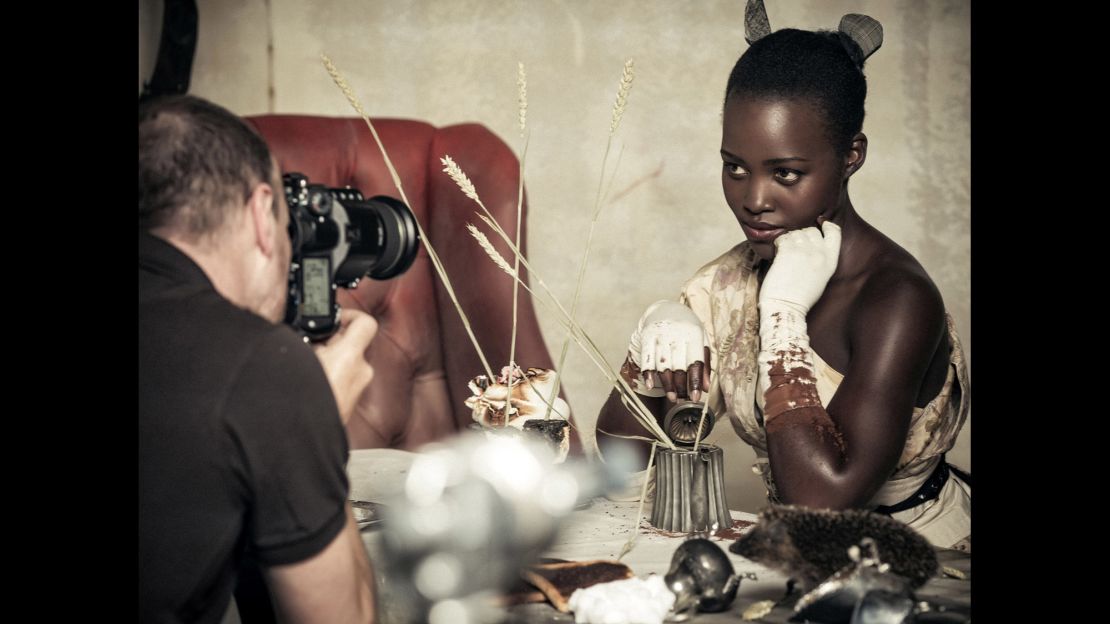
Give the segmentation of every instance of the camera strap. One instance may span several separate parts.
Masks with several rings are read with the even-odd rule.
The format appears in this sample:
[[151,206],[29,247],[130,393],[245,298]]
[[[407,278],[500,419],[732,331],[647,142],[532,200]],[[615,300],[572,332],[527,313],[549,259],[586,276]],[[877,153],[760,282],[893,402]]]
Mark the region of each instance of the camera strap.
[[185,94],[188,90],[197,40],[198,20],[198,12],[195,0],[164,0],[163,24],[156,65],[151,79],[145,82],[139,101],[163,95]]

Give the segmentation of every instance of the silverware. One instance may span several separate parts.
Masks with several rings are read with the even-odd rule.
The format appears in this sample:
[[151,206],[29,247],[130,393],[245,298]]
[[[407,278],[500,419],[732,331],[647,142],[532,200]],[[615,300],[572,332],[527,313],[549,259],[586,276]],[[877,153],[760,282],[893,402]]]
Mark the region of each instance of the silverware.
[[349,500],[357,527],[360,531],[374,529],[380,527],[382,520],[381,514],[385,506],[379,503],[368,501]]

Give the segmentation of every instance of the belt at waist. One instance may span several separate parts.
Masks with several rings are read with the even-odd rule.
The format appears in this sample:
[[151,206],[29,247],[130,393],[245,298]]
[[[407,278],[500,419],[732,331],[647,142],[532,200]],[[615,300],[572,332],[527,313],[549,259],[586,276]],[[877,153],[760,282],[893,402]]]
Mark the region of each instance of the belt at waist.
[[949,477],[950,467],[947,463],[943,455],[930,475],[915,492],[905,499],[892,505],[875,507],[874,512],[887,515],[906,510],[938,497]]

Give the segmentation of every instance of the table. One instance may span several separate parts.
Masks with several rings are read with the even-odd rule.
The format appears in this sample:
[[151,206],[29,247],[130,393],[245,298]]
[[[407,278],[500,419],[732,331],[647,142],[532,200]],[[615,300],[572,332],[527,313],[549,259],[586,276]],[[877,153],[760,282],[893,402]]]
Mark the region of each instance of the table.
[[[564,522],[554,544],[544,555],[571,560],[615,559],[628,538],[639,504],[594,499],[588,508],[576,511]],[[415,454],[393,449],[352,450],[348,467],[352,498],[358,500],[381,500],[397,488],[403,479]],[[712,540],[724,548],[742,580],[736,599],[728,613],[700,614],[691,621],[698,623],[741,622],[740,614],[755,601],[782,599],[787,579],[783,575],[727,551],[734,537],[723,538],[714,536]],[[650,526],[642,518],[633,549],[622,560],[638,577],[667,573],[673,552],[685,537],[664,534]],[[917,592],[917,598],[948,605],[967,607],[970,603],[970,555],[953,550],[939,550],[940,565],[956,569],[968,576],[966,580],[936,576]],[[560,613],[547,604],[529,604],[510,608],[507,622],[514,623],[551,622],[573,622],[573,615]],[[792,614],[792,602],[777,607],[759,622],[785,623]],[[378,551],[376,532],[364,532],[362,536],[372,560]],[[404,621],[402,614],[390,613],[388,599],[380,599],[384,622]],[[756,517],[750,513],[732,511],[734,520],[755,521]],[[379,578],[379,596],[385,598],[388,591]]]

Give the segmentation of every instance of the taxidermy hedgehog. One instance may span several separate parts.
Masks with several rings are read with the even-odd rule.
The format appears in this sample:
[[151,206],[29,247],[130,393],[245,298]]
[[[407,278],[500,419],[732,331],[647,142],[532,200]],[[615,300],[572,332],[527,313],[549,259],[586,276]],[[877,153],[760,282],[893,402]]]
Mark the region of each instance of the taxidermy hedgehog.
[[783,573],[797,581],[808,591],[833,574],[852,563],[847,551],[867,537],[872,538],[883,561],[890,564],[890,571],[907,578],[914,589],[920,587],[937,572],[938,564],[935,550],[923,537],[903,523],[884,515],[861,510],[832,511],[789,505],[776,505],[761,511],[757,524],[729,547],[730,551]]

